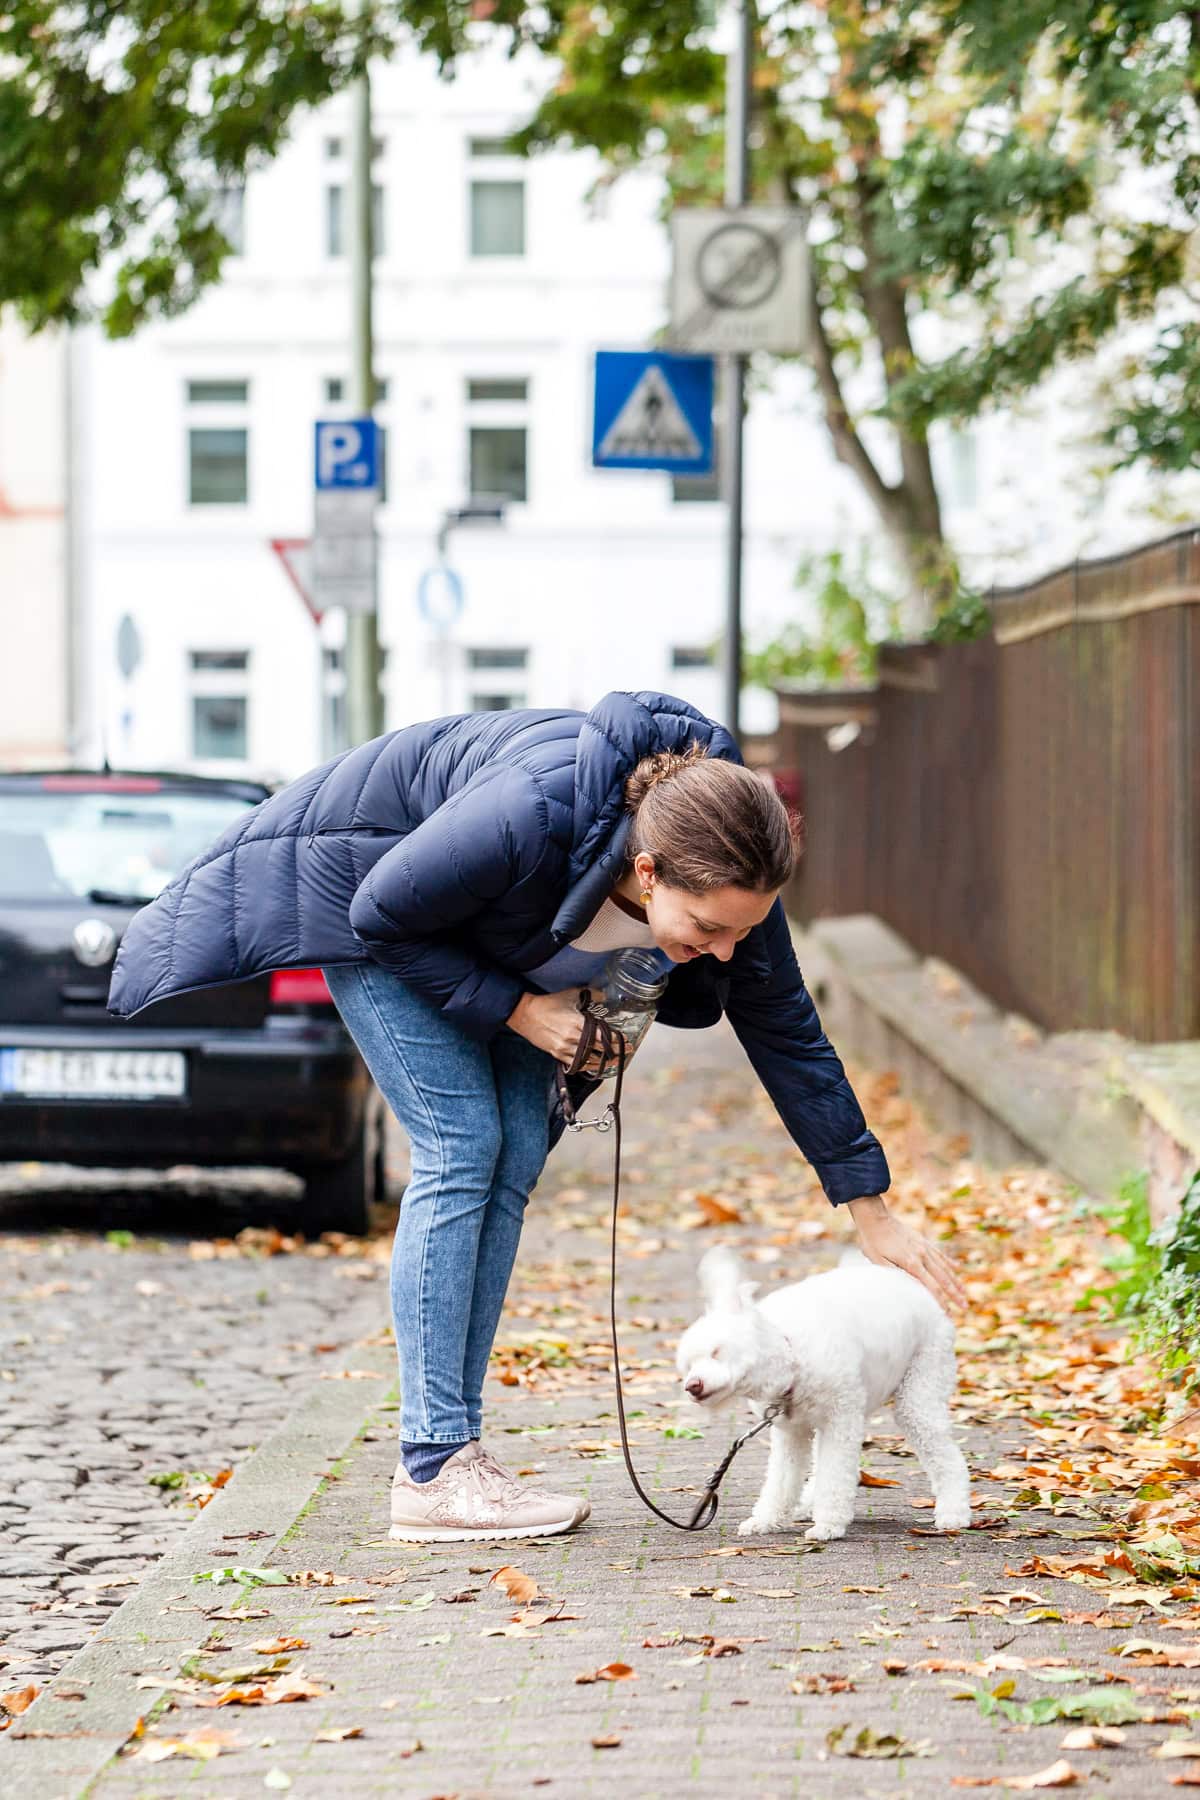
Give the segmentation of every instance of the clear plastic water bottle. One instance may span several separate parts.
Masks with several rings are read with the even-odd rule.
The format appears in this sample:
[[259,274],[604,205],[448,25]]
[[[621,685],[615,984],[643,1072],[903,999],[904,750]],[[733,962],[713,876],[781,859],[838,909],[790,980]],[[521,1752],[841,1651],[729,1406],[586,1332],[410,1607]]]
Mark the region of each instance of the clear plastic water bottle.
[[[668,974],[663,970],[661,958],[655,952],[634,948],[613,951],[604,965],[602,987],[593,990],[589,1011],[622,1033],[626,1043],[626,1061],[634,1053],[654,1019],[659,1001],[667,986]],[[604,1079],[616,1074],[616,1065],[604,1070]]]

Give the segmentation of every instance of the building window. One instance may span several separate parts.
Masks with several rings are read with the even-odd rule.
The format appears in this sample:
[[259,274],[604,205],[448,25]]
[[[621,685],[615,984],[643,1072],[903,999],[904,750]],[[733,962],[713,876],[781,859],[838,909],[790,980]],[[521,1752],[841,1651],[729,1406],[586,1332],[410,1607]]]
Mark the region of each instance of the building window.
[[239,695],[195,694],[192,698],[193,755],[196,760],[228,760],[245,761],[247,754],[247,696]]
[[188,381],[186,390],[188,404],[247,404],[249,395],[249,383],[245,380],[210,380],[201,379]]
[[481,136],[468,138],[468,155],[473,159],[486,159],[491,160],[512,158],[516,154],[510,147],[509,139],[503,136]]
[[[346,399],[348,384],[342,377],[326,377],[324,381],[324,396],[327,403],[334,404],[348,403]],[[377,375],[375,379],[375,401],[377,405],[388,402],[390,392],[389,379]]]
[[188,431],[189,465],[189,504],[246,504],[248,497],[248,432],[246,428],[194,427]]
[[530,383],[526,377],[496,375],[467,378],[466,385],[467,431],[467,484],[471,502],[528,500],[528,410]]
[[[326,137],[324,146],[326,159],[333,161],[342,161],[347,153],[346,140],[339,136]],[[382,138],[372,137],[372,160],[378,160],[385,152],[386,140]]]
[[[346,254],[346,183],[328,184],[326,191],[326,254],[331,258],[340,258]],[[382,186],[372,183],[372,218],[373,252],[375,256],[386,255],[384,197]]]
[[518,257],[525,255],[525,184],[523,180],[474,180],[470,181],[470,254],[474,257],[508,256]]
[[671,647],[671,669],[677,671],[713,667],[714,657],[712,648],[704,646],[676,646]]
[[469,694],[469,710],[476,712],[502,711],[524,708],[527,704],[525,692],[474,691]]
[[522,647],[503,646],[469,648],[467,652],[468,667],[471,671],[488,670],[527,670],[528,650]]
[[470,498],[473,502],[502,497],[514,501],[525,501],[527,497],[527,433],[525,427],[470,426],[469,431]]
[[245,190],[241,185],[228,185],[215,188],[212,199],[211,219],[226,239],[232,254],[239,256],[244,255],[244,212]]
[[190,667],[194,674],[237,672],[245,674],[249,666],[249,652],[244,650],[203,650],[189,652]]
[[344,653],[340,648],[325,646],[322,652],[322,753],[326,758],[336,755],[347,746],[346,682]]
[[467,398],[470,403],[510,402],[525,403],[528,398],[528,381],[523,378],[484,378],[469,380],[467,384]]

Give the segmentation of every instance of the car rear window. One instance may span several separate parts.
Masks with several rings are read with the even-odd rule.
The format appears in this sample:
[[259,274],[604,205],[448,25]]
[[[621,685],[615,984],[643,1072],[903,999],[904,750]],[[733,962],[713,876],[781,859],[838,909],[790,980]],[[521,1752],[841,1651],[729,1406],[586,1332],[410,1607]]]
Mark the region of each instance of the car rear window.
[[231,794],[163,790],[151,792],[108,790],[55,792],[34,788],[0,793],[0,901],[90,900],[96,904],[140,904],[150,900],[253,803]]

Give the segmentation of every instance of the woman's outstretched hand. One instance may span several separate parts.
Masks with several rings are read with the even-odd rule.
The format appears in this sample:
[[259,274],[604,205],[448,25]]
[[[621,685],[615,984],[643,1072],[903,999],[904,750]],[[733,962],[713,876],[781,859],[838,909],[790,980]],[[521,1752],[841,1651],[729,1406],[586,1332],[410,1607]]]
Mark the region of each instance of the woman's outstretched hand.
[[923,1283],[946,1310],[966,1307],[967,1294],[951,1260],[940,1250],[911,1228],[892,1216],[882,1195],[871,1195],[848,1202],[857,1229],[860,1248],[869,1261],[878,1265],[898,1267]]

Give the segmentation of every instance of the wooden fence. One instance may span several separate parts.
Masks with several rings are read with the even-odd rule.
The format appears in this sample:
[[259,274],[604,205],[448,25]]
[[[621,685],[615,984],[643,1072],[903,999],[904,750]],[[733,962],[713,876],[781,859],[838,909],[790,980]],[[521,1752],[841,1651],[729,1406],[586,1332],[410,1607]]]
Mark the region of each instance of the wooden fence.
[[1049,1029],[1113,1028],[1145,1041],[1200,1037],[1200,531],[1188,531],[1119,557],[1075,565],[1022,588],[993,593],[994,631],[968,644],[895,646],[883,650],[877,687],[840,693],[781,687],[775,766],[798,783],[808,846],[788,904],[801,919],[863,911],[878,914],[920,951],[947,959],[994,1000]]

